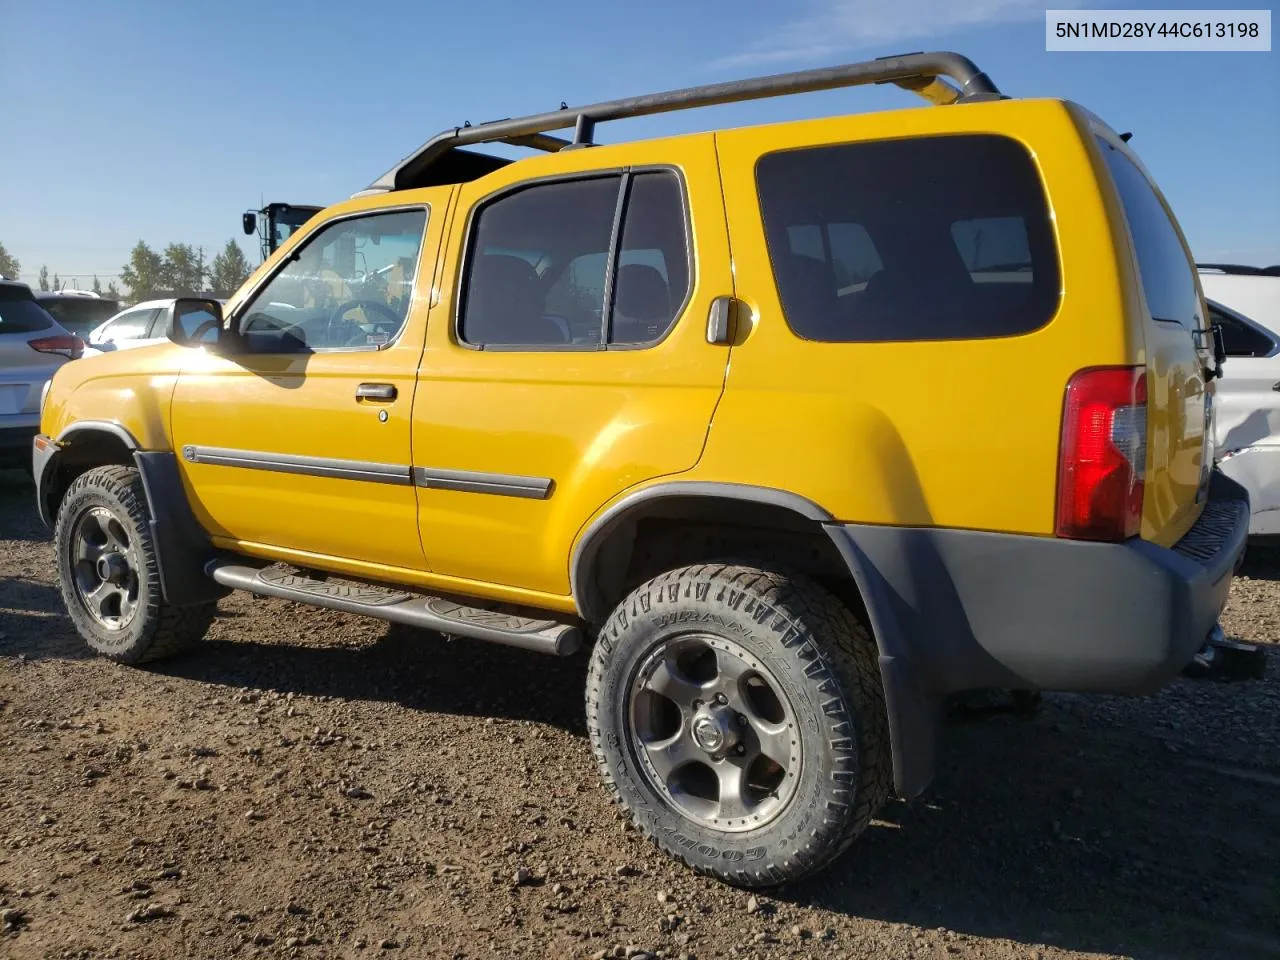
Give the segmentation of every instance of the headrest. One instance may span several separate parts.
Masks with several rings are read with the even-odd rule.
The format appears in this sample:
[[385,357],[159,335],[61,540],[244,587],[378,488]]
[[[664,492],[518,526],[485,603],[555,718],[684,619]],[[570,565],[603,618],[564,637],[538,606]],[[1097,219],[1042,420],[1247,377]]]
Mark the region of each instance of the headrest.
[[627,264],[618,268],[615,284],[615,310],[630,319],[647,323],[656,322],[665,323],[671,320],[672,306],[667,282],[656,268],[642,264]]

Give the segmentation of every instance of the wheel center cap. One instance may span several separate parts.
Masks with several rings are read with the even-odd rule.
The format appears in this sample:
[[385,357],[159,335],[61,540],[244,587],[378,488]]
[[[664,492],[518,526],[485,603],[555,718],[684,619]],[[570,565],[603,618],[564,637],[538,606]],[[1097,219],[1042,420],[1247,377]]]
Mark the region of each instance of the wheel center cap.
[[739,734],[733,722],[733,711],[723,707],[701,709],[695,716],[691,726],[691,734],[698,747],[708,754],[718,755],[736,746]]
[[114,583],[121,583],[127,578],[129,570],[127,560],[122,554],[113,552],[105,554],[97,561],[97,573],[103,581]]

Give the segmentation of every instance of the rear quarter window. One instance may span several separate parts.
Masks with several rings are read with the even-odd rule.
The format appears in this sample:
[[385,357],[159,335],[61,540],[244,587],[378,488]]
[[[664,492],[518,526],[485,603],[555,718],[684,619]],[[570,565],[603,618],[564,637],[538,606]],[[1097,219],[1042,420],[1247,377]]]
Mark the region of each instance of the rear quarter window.
[[1141,282],[1149,312],[1154,319],[1167,322],[1176,322],[1193,329],[1200,327],[1200,313],[1194,269],[1171,218],[1145,174],[1120,150],[1102,138],[1097,139],[1123,208],[1138,263]]
[[1046,325],[1057,311],[1061,288],[1057,252],[1046,197],[1030,153],[1016,141],[996,135],[958,135],[824,146],[768,154],[757,162],[756,179],[770,257],[786,321],[797,335],[814,341],[849,342],[977,339],[1024,334]]
[[26,290],[20,291],[0,286],[0,334],[27,333],[48,329],[54,325],[54,320],[34,299]]

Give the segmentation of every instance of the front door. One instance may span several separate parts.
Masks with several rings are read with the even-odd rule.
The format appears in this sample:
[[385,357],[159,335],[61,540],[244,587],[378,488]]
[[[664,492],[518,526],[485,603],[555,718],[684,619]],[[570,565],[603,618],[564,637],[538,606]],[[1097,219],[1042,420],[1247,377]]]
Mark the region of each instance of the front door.
[[413,454],[424,549],[431,572],[470,592],[483,592],[485,583],[527,591],[531,600],[569,594],[569,560],[575,538],[592,514],[628,488],[687,471],[697,463],[724,380],[730,348],[707,342],[708,315],[713,299],[734,293],[713,139],[708,135],[532,158],[460,187],[441,284],[441,304],[432,314],[413,419]]
[[232,309],[232,322],[240,331],[241,348],[228,355],[200,354],[187,364],[176,386],[172,407],[173,437],[191,504],[217,545],[306,564],[309,559],[332,558],[420,570],[422,560],[410,466],[410,418],[429,302],[415,296],[415,277],[421,272],[429,289],[449,192],[444,188],[407,194],[403,207],[347,213],[317,224],[295,245],[269,280]]

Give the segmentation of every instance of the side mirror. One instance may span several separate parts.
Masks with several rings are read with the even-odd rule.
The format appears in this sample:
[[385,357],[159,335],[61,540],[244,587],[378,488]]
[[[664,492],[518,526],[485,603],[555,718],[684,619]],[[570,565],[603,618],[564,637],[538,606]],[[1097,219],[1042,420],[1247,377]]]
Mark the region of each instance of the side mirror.
[[207,345],[215,347],[222,342],[225,334],[221,304],[213,299],[179,298],[174,302],[172,323],[169,330],[169,339],[179,345],[188,346]]
[[245,212],[242,216],[242,222],[243,232],[247,235],[252,235],[256,232],[257,226],[256,214],[253,212]]

